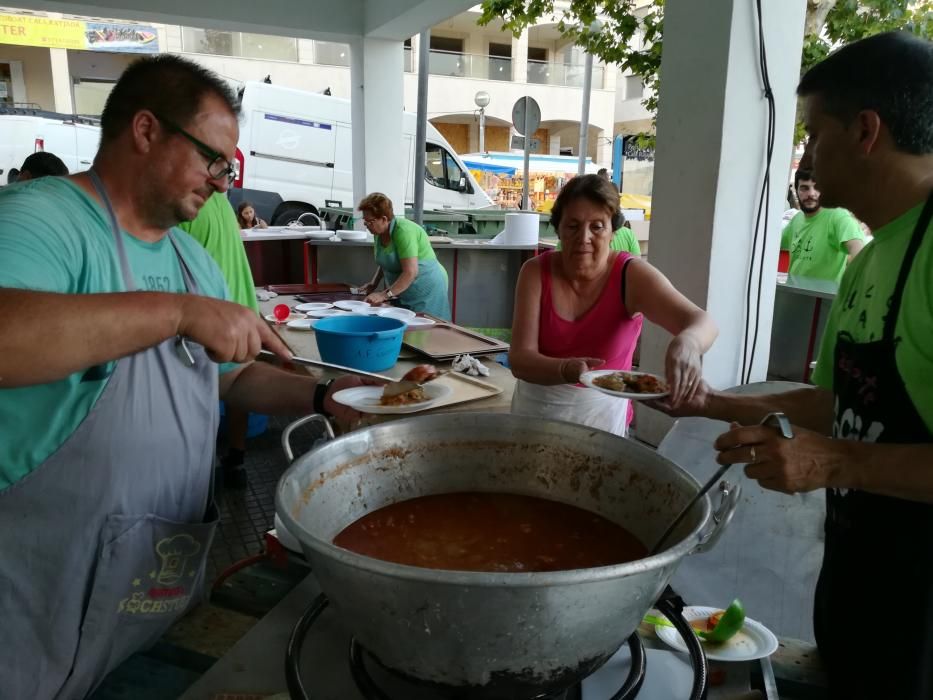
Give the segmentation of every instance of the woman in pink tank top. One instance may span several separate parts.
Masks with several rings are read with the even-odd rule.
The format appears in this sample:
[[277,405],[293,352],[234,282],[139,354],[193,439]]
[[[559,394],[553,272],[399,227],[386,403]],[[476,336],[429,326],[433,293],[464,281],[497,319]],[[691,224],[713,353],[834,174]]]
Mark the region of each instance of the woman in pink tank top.
[[624,435],[631,415],[627,402],[578,385],[581,374],[593,368],[629,370],[644,317],[673,334],[665,359],[665,374],[671,389],[671,403],[677,405],[694,394],[701,378],[701,359],[718,334],[711,317],[679,293],[657,269],[627,253],[610,251],[610,243],[619,213],[618,194],[612,184],[595,174],[573,178],[562,190],[554,206],[551,219],[561,241],[562,249],[534,258],[523,266],[516,289],[510,364],[517,379],[512,412],[566,420]]

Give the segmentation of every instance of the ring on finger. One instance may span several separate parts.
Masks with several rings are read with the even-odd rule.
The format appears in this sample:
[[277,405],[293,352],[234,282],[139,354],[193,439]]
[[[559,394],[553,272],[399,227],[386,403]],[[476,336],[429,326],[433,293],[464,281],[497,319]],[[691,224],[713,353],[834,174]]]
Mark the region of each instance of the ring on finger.
[[753,464],[757,463],[756,450],[754,446],[752,446],[750,450],[751,464]]

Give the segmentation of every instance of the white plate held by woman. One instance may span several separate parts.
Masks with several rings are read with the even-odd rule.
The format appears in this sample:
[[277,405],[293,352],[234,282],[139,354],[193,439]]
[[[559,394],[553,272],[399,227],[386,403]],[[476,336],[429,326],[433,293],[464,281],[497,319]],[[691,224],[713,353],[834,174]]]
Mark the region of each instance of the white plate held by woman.
[[[580,382],[586,386],[606,394],[620,398],[625,398],[633,400],[649,400],[662,398],[668,396],[670,392],[666,388],[667,384],[663,378],[645,372],[607,369],[605,370],[593,370],[583,373],[580,377]],[[665,391],[654,393],[646,393],[627,391],[618,391],[602,387],[594,383],[595,379],[608,375],[616,374],[617,373],[636,377],[641,376],[653,376],[665,387]]]
[[[774,634],[759,622],[746,617],[743,627],[736,635],[725,642],[717,644],[704,641],[702,643],[708,659],[722,661],[750,661],[770,656],[779,648],[778,640]],[[655,631],[659,639],[678,651],[687,652],[686,646],[676,628],[657,625]],[[683,611],[683,617],[688,621],[708,618],[712,614],[721,610],[721,608],[698,606],[686,606]]]
[[303,303],[294,307],[294,310],[305,313],[333,308],[333,304],[328,302],[312,302],[308,303]]
[[360,313],[367,313],[371,306],[368,302],[360,300],[340,300],[335,302],[334,301],[334,306],[339,309]]
[[333,400],[363,413],[376,414],[401,414],[418,412],[429,408],[452,393],[451,387],[442,384],[430,383],[422,386],[428,400],[412,404],[389,406],[381,404],[380,400],[383,393],[383,386],[363,386],[346,389],[337,392],[332,396]]

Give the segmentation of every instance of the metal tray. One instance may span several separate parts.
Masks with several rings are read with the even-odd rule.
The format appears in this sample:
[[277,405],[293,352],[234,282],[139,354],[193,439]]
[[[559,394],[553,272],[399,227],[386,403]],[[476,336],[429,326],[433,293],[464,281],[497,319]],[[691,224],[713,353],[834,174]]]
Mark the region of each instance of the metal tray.
[[435,361],[445,361],[454,359],[457,355],[466,354],[476,355],[495,354],[509,351],[509,344],[499,340],[474,332],[453,324],[439,323],[438,325],[405,331],[402,345]]

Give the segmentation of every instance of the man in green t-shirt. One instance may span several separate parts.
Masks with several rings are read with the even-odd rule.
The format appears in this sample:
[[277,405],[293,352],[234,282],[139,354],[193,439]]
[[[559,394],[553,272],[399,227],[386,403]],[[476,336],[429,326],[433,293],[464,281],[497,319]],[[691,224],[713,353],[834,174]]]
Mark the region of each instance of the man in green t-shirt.
[[[830,313],[813,379],[816,386],[776,395],[749,396],[702,389],[692,406],[676,412],[742,423],[719,437],[715,444],[721,464],[746,464],[745,474],[769,489],[790,493],[826,489],[825,549],[814,605],[814,631],[833,700],[930,700],[933,692],[933,340],[933,43],[906,33],[890,32],[848,44],[808,71],[799,84],[809,139],[804,158],[820,185],[825,205],[846,207],[873,230],[874,239],[846,269]],[[865,639],[865,618],[857,612],[880,601],[904,601],[910,621],[877,644]],[[780,410],[795,424],[793,439],[782,438],[773,428],[756,425],[767,413]]]
[[329,385],[253,360],[263,345],[286,359],[292,356],[282,341],[252,310],[231,302],[221,271],[203,248],[174,224],[194,218],[211,195],[226,190],[238,139],[238,102],[225,81],[196,64],[173,55],[157,55],[131,63],[112,89],[101,117],[101,142],[91,170],[66,177],[45,177],[0,190],[0,622],[0,670],[5,698],[82,698],[90,695],[106,674],[137,650],[151,644],[202,597],[206,560],[218,519],[211,486],[219,398],[243,410],[294,415],[328,410],[348,422],[361,416],[332,401],[332,392],[361,382],[344,376]]
[[820,202],[820,193],[810,171],[801,168],[796,171],[794,179],[797,195],[801,210],[782,231],[781,249],[790,251],[790,274],[805,277],[829,280],[837,282],[841,279],[847,262],[852,260],[864,246],[864,235],[858,222],[847,210],[840,208],[823,208]]
[[[207,200],[194,220],[181,222],[178,226],[203,246],[220,268],[230,293],[230,300],[249,308],[258,314],[259,310],[253,278],[240,233],[240,228],[235,211],[224,193],[216,192]],[[249,414],[234,407],[225,407],[227,454],[220,460],[224,476],[224,483],[237,488],[245,488],[249,482],[244,464]]]

